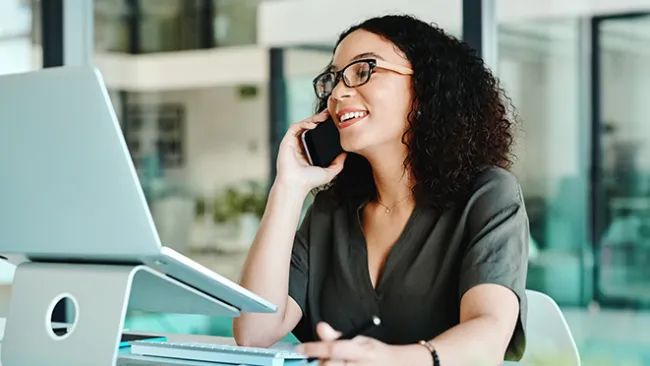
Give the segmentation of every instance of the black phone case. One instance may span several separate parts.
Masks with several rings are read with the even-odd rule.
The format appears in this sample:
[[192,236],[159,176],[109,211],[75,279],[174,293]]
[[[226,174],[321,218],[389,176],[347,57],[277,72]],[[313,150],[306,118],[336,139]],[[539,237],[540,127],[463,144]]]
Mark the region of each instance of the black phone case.
[[343,152],[340,142],[340,137],[338,129],[335,125],[333,120],[330,118],[325,121],[318,124],[317,127],[312,130],[307,131],[304,136],[305,148],[314,166],[326,167],[329,166],[338,155]]

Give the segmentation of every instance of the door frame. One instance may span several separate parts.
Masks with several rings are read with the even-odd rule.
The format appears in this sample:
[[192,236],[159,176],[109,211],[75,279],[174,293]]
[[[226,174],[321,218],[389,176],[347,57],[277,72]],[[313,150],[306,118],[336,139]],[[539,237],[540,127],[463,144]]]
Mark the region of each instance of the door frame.
[[592,17],[590,21],[590,77],[591,81],[590,100],[590,114],[591,118],[590,129],[590,154],[589,159],[591,167],[589,173],[590,185],[588,228],[594,261],[593,266],[593,301],[604,307],[613,308],[632,308],[636,309],[647,308],[648,305],[634,299],[607,296],[602,292],[600,280],[601,262],[601,240],[606,228],[607,217],[606,194],[604,187],[602,132],[604,125],[602,118],[602,103],[603,99],[602,92],[603,88],[601,50],[602,40],[601,26],[605,21],[632,19],[644,17],[650,17],[650,12],[628,12],[626,13],[605,14]]

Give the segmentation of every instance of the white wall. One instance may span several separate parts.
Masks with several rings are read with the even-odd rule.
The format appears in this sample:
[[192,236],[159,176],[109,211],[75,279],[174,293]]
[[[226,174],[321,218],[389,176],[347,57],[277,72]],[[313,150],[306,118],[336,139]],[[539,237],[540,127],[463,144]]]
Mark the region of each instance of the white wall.
[[173,52],[133,55],[100,52],[95,54],[94,61],[98,68],[102,71],[105,81],[109,88],[134,91],[151,92],[162,90],[185,90],[189,88],[203,88],[207,87],[233,85],[237,83],[258,83],[268,80],[268,49],[252,45],[202,50],[191,50],[179,52]]
[[32,70],[35,66],[33,63],[33,55],[35,47],[32,46],[31,39],[28,37],[16,37],[14,38],[0,39],[0,75],[5,74],[27,72]]
[[269,166],[268,141],[269,137],[267,95],[265,86],[259,87],[257,96],[248,99],[240,97],[237,86],[171,91],[153,94],[136,94],[134,99],[141,103],[180,103],[186,108],[186,138],[185,142],[186,163],[183,168],[169,171],[168,176],[186,181],[204,194],[211,194],[216,189],[245,180],[253,179],[266,181],[269,174]]

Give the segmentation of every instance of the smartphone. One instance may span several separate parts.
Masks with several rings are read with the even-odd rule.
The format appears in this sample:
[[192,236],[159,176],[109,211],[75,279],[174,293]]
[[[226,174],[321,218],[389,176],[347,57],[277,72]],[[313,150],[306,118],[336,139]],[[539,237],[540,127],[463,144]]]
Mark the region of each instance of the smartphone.
[[331,117],[320,123],[314,129],[303,132],[301,136],[302,144],[310,164],[314,166],[324,167],[328,167],[337,156],[344,151],[340,143],[340,138],[339,131]]

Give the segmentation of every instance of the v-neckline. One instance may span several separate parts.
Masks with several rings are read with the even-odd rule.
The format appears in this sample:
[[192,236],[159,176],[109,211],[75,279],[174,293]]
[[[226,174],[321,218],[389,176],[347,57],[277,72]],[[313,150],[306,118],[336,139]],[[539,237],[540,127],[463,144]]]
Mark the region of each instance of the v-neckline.
[[392,270],[395,259],[398,255],[405,247],[404,242],[411,237],[412,228],[416,219],[420,213],[420,206],[416,203],[402,231],[389,250],[385,260],[377,278],[377,283],[373,286],[368,259],[368,243],[363,229],[362,220],[362,210],[370,200],[365,200],[356,207],[355,215],[356,219],[355,232],[362,244],[361,248],[363,252],[363,264],[362,268],[364,285],[375,297],[375,300],[380,300],[382,293],[381,288],[389,276]]

